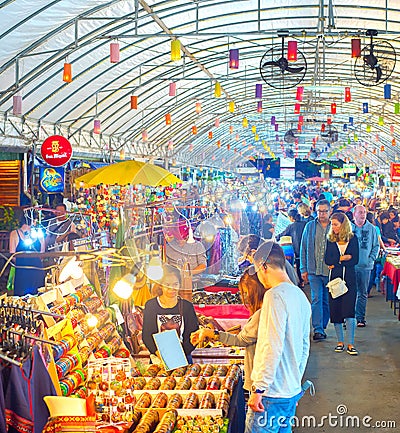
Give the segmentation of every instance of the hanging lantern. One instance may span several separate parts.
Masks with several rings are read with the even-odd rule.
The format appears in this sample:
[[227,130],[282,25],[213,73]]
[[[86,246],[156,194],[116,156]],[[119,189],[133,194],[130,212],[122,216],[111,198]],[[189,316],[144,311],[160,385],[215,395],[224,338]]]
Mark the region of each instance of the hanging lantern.
[[213,133],[214,132],[210,131],[208,133],[208,138],[211,139],[213,138]]
[[172,151],[174,149],[174,145],[172,140],[169,140],[168,143],[168,150]]
[[222,93],[221,85],[218,81],[217,83],[216,81],[214,91],[214,96],[217,97],[221,97]]
[[148,134],[147,130],[143,130],[142,133],[142,141],[144,142],[148,141]]
[[229,52],[229,68],[232,69],[238,69],[239,67],[239,50],[237,49],[230,49]]
[[350,126],[354,126],[354,118],[353,117],[349,117],[349,124]]
[[193,135],[197,135],[198,129],[197,131],[197,126],[195,125],[193,126],[192,127],[192,133]]
[[323,122],[321,125],[321,132],[325,132],[326,126]]
[[245,116],[242,121],[242,126],[245,128],[249,127],[248,126],[248,120]]
[[13,96],[13,115],[18,116],[22,114],[22,96],[18,94]]
[[394,138],[392,138],[391,142],[392,146],[396,146],[396,139]]
[[234,131],[234,127],[233,126],[229,126],[229,132],[231,135]]
[[120,160],[125,160],[125,150],[122,148],[120,151],[120,152],[119,156]]
[[120,60],[120,52],[119,43],[115,42],[111,42],[113,43],[110,43],[110,63],[118,63]]
[[371,132],[371,126],[372,125],[368,124],[366,126],[366,132],[369,133]]
[[382,153],[385,149],[385,146],[383,145],[380,146],[380,150]]
[[261,99],[262,97],[262,84],[256,84],[255,91],[255,98],[257,99]]
[[327,124],[330,125],[332,124],[332,118],[328,117],[327,120]]
[[130,100],[130,108],[133,109],[137,109],[138,107],[138,96],[134,95],[131,95]]
[[378,124],[381,126],[385,125],[384,124],[384,118],[381,114],[381,116],[379,116],[378,120]]
[[252,133],[256,133],[257,130],[256,125],[252,125],[251,129]]
[[101,121],[98,119],[94,119],[93,133],[96,134],[100,134],[101,132]]
[[227,144],[227,150],[230,151],[231,147],[231,145],[229,144]]
[[301,102],[303,99],[304,87],[302,86],[298,86],[296,92],[296,100]]
[[351,54],[352,58],[361,57],[361,39],[357,38],[353,38],[355,39],[351,39]]
[[304,123],[304,117],[303,115],[299,115],[298,119],[298,123],[301,125],[305,124]]
[[234,113],[235,109],[235,105],[234,101],[230,101],[228,105],[228,108],[229,112]]
[[336,114],[337,108],[337,107],[336,103],[331,103],[331,114]]
[[351,91],[350,87],[345,87],[344,96],[344,102],[351,102]]
[[254,140],[257,141],[259,141],[259,135],[257,134],[255,134]]
[[358,134],[356,133],[354,133],[354,141],[357,142],[358,142]]
[[297,127],[297,131],[300,132],[301,132],[302,128],[302,124],[298,123]]
[[215,127],[219,127],[220,125],[220,119],[217,117],[215,120]]
[[376,134],[375,138],[376,142],[379,142],[380,140],[379,134]]
[[235,136],[235,140],[238,141],[239,141],[239,137],[240,139],[238,132]]
[[177,39],[173,39],[175,40],[171,40],[171,61],[177,61],[181,60],[181,44],[179,40]]
[[169,96],[173,97],[176,96],[176,82],[173,82],[169,83]]
[[279,141],[279,136],[277,133],[275,136],[275,140],[278,141]]
[[394,134],[394,129],[395,129],[394,125],[390,125],[390,133],[393,134]]
[[297,61],[297,41],[288,41],[287,54],[287,59],[290,63],[290,61],[294,62]]
[[363,112],[364,113],[368,113],[369,111],[369,106],[367,102],[364,102],[362,106]]
[[242,143],[243,146],[246,146],[246,140],[243,140]]
[[221,146],[221,140],[217,140],[217,142],[216,143],[218,148],[222,147]]
[[376,152],[376,148],[373,148],[372,152],[375,156]]
[[343,124],[343,131],[346,132],[348,130],[347,125],[348,124]]
[[275,125],[276,121],[276,117],[275,116],[271,116],[271,123],[270,121],[271,125]]
[[195,110],[197,114],[200,114],[202,110],[202,107],[201,102],[196,102],[195,106]]
[[73,82],[72,81],[72,64],[70,63],[64,63],[63,70],[63,81],[67,83]]
[[400,114],[400,103],[398,102],[394,104],[394,114]]
[[262,113],[263,108],[262,107],[262,101],[258,101],[257,104],[257,111],[258,113]]
[[190,152],[193,151],[193,146],[192,142],[189,146],[189,150]]
[[169,114],[168,112],[165,116],[165,124],[167,125],[171,125],[172,121],[170,112]]
[[278,132],[279,128],[279,124],[277,123],[275,123],[274,128],[275,132]]
[[384,99],[391,99],[391,85],[389,84],[385,84],[384,87]]
[[294,109],[294,113],[297,114],[299,114],[301,109],[301,104],[299,103],[295,103]]

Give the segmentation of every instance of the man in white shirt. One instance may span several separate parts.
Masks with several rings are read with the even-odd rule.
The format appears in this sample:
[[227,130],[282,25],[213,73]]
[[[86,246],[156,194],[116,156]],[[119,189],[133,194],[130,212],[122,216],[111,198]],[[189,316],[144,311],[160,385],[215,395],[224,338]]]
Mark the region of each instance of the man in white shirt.
[[260,281],[264,286],[266,290],[260,316],[259,328],[253,367],[251,378],[253,382],[252,391],[249,399],[245,433],[259,433],[292,432],[291,423],[295,414],[296,405],[302,394],[301,382],[309,355],[310,342],[309,338],[311,311],[310,304],[302,290],[291,282],[285,270],[285,258],[282,248],[272,241],[266,241],[257,250],[254,257],[255,270]]

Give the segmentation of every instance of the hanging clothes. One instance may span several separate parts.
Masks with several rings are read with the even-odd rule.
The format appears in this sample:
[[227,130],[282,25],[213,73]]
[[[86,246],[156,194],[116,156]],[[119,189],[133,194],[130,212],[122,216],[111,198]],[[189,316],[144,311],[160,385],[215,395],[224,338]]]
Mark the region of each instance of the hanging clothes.
[[221,263],[221,270],[224,274],[229,275],[235,276],[239,274],[238,258],[238,254],[236,245],[238,241],[238,236],[236,232],[230,227],[226,227],[224,228],[220,228],[219,230],[221,241],[222,258]]
[[45,396],[56,396],[57,394],[49,374],[42,358],[39,347],[35,345],[32,350],[31,356],[25,360],[22,367],[12,365],[8,367],[9,371],[5,378],[3,385],[5,393],[4,399],[7,428],[7,433],[42,433],[44,427],[49,417],[49,412],[43,398]]

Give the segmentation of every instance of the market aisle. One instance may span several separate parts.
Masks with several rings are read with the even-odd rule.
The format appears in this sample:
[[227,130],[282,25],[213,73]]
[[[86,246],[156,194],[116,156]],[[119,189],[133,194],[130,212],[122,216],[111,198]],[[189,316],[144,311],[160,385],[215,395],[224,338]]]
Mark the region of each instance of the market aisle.
[[[373,297],[368,300],[367,328],[356,328],[355,347],[360,351],[359,356],[351,356],[346,353],[335,353],[333,349],[336,343],[334,328],[330,324],[327,330],[328,340],[312,344],[310,357],[305,377],[313,381],[316,389],[316,394],[313,398],[307,393],[300,402],[297,413],[300,426],[294,429],[295,433],[312,432],[337,433],[342,431],[365,432],[372,431],[381,433],[386,432],[397,432],[400,428],[400,414],[398,407],[400,392],[400,323],[381,294],[374,291]],[[377,421],[395,422],[397,426],[373,428],[363,425],[363,418],[373,426]],[[323,425],[311,428],[304,416],[308,416],[312,426],[314,421]],[[360,427],[356,427],[357,417],[359,418]],[[354,428],[346,428],[346,420],[349,426],[354,425]],[[338,417],[329,421],[329,415]],[[344,416],[340,418],[338,411]],[[321,422],[323,416],[328,417]],[[334,426],[335,421],[339,424]]]

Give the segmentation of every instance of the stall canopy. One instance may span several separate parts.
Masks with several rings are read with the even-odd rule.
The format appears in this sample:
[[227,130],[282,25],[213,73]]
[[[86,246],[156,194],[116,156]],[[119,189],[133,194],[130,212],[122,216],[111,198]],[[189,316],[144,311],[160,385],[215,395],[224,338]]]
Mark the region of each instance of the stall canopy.
[[400,137],[398,123],[400,114],[399,95],[400,10],[397,0],[279,0],[121,0],[34,0],[5,0],[0,5],[0,147],[40,144],[50,134],[62,134],[71,140],[76,158],[94,157],[110,159],[110,155],[132,158],[155,158],[173,163],[233,169],[251,157],[277,157],[349,160],[387,171],[390,162],[397,158]]

